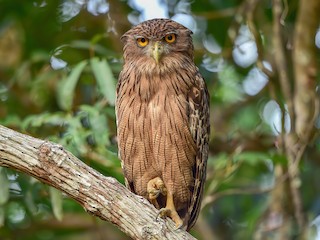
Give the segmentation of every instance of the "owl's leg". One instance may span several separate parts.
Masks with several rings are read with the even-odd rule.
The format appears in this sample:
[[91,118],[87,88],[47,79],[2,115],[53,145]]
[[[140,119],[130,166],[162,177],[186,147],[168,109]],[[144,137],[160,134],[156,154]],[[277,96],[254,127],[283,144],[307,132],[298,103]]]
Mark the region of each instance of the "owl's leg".
[[151,180],[147,183],[147,187],[148,197],[151,202],[156,199],[159,195],[161,192],[164,196],[165,195],[167,194],[167,190],[163,182],[160,177],[157,177]]
[[167,199],[166,206],[165,208],[161,208],[159,212],[159,216],[163,218],[164,217],[169,217],[175,222],[176,226],[177,229],[181,227],[182,227],[183,223],[182,219],[181,219],[176,210],[175,205],[174,207],[173,194],[170,192],[168,192],[167,195]]

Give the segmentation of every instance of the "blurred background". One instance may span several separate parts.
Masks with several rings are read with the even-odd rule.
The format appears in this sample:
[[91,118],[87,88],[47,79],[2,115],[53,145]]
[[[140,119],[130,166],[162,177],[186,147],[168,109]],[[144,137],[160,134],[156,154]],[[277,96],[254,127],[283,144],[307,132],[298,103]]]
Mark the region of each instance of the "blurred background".
[[[319,68],[320,57],[319,7],[318,0],[305,1],[309,7],[300,0],[202,0],[196,1],[180,0],[144,0],[61,0],[57,1],[41,0],[24,1],[14,0],[0,0],[0,124],[26,134],[60,143],[87,164],[107,176],[112,176],[124,182],[117,154],[114,102],[117,78],[122,66],[122,45],[119,39],[131,26],[148,19],[159,17],[171,18],[192,30],[195,49],[195,61],[206,81],[210,94],[212,127],[206,188],[200,216],[191,233],[199,239],[320,239],[320,184],[320,156],[318,84],[320,79]],[[86,213],[83,208],[64,194],[26,175],[10,169],[0,168],[0,240],[23,239],[41,240],[130,239],[114,226]],[[314,16],[315,6],[319,10]]]

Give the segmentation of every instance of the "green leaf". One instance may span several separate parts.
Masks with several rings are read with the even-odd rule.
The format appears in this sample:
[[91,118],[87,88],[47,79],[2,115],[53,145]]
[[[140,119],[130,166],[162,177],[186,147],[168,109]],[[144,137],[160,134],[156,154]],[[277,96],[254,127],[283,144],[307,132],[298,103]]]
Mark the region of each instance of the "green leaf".
[[61,221],[63,217],[63,213],[62,202],[63,199],[62,192],[52,187],[50,187],[50,198],[53,211],[53,213],[57,220]]
[[10,183],[9,183],[8,179],[4,170],[4,168],[0,167],[0,199],[0,206],[4,204],[8,201],[9,197],[9,187]]
[[6,214],[6,221],[7,219],[9,223],[16,224],[22,223],[25,220],[26,216],[26,210],[21,202],[15,201],[9,201],[9,202],[6,206],[5,210]]
[[69,110],[71,109],[74,96],[75,88],[81,74],[83,70],[87,64],[87,61],[80,61],[74,68],[69,75],[60,82],[57,89],[58,90],[57,94],[57,98],[59,106],[64,110]]
[[46,124],[50,124],[56,126],[62,126],[66,121],[66,116],[61,113],[62,112],[53,113],[45,112],[45,113],[34,115],[27,116],[23,121],[21,125],[23,130],[25,130],[30,127],[38,128]]
[[90,61],[93,73],[97,81],[98,86],[100,91],[103,95],[108,101],[111,105],[115,105],[115,99],[116,87],[115,80],[113,74],[109,65],[105,59],[101,60],[97,58],[92,58]]
[[245,162],[252,165],[256,165],[257,163],[261,163],[261,161],[264,161],[268,159],[271,159],[269,154],[261,152],[257,152],[251,151],[253,152],[247,151],[249,152],[242,152],[234,156],[234,159],[236,162],[241,161]]
[[4,206],[0,206],[0,228],[4,226],[5,218],[5,207]]
[[99,108],[94,106],[94,107],[86,105],[81,105],[80,109],[88,114],[92,132],[95,139],[97,143],[103,143],[103,145],[110,145],[109,134],[109,130],[107,122],[108,122],[106,116],[102,114],[100,109]]
[[3,118],[0,119],[0,123],[1,125],[10,126],[20,126],[22,121],[20,117],[18,115],[14,114],[10,115],[8,115]]
[[243,96],[243,91],[240,82],[241,77],[240,76],[236,71],[234,67],[229,65],[227,65],[222,69],[223,70],[218,72],[219,85],[218,86],[214,94],[216,98],[225,103],[234,103],[242,100]]
[[36,196],[33,195],[32,188],[30,188],[26,191],[24,201],[29,212],[33,214],[34,215],[36,215],[37,211],[38,211],[37,206],[34,200],[34,197]]

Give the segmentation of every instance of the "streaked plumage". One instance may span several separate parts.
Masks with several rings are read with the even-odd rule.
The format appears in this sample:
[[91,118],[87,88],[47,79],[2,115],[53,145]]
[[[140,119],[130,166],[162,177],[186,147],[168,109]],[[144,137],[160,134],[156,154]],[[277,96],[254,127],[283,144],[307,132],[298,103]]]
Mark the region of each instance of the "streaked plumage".
[[[206,165],[208,154],[209,128],[209,97],[205,83],[193,61],[193,46],[191,36],[192,32],[183,26],[169,19],[153,19],[142,23],[134,27],[123,35],[121,39],[124,44],[124,65],[119,77],[117,92],[116,108],[119,154],[127,185],[131,191],[148,199],[159,209],[166,208],[161,210],[162,214],[172,218],[178,227],[182,226],[188,230],[194,225],[199,212],[206,172]],[[166,209],[170,209],[172,213],[176,210],[179,217],[173,215]],[[178,221],[180,216],[182,222]]]

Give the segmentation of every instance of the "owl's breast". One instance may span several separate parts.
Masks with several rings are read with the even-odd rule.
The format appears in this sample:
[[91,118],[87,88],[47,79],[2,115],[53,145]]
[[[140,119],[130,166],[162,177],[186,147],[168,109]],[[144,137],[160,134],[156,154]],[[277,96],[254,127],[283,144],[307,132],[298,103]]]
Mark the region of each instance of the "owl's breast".
[[149,115],[151,115],[153,117],[158,117],[163,109],[164,106],[161,106],[160,103],[160,96],[158,95],[157,97],[152,99],[148,104],[148,109]]

